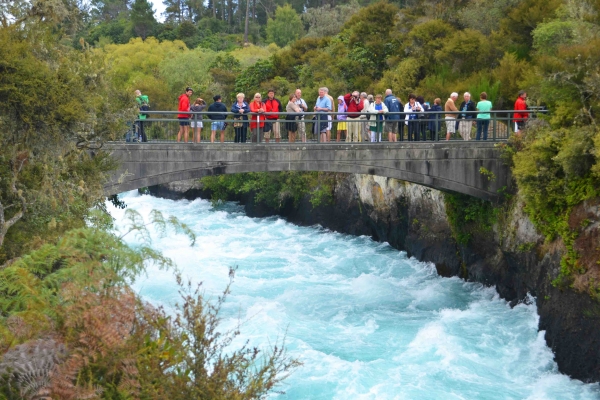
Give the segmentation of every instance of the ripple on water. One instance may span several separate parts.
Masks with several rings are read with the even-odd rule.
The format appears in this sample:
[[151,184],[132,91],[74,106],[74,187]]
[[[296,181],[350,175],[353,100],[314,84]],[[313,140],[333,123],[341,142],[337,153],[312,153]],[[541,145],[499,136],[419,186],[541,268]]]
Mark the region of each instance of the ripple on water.
[[[440,278],[432,265],[408,258],[385,243],[376,243],[366,237],[356,237],[327,231],[319,227],[297,227],[279,218],[248,218],[241,207],[231,203],[215,210],[207,200],[173,201],[138,195],[132,192],[123,195],[127,204],[147,218],[153,209],[177,216],[191,227],[197,235],[197,245],[191,248],[182,236],[171,234],[159,240],[153,231],[156,247],[174,260],[184,275],[202,282],[206,295],[215,299],[228,283],[228,267],[238,267],[232,292],[223,308],[223,329],[233,328],[242,320],[242,334],[233,345],[249,340],[251,344],[266,346],[287,334],[286,342],[290,353],[304,363],[283,385],[286,394],[272,397],[287,399],[600,399],[599,385],[587,385],[559,374],[551,352],[544,340],[544,332],[537,332],[538,320],[535,305],[519,305],[511,309],[492,289],[455,278]],[[140,278],[133,287],[148,300],[168,307],[177,301],[177,288],[171,272],[148,266],[148,277]],[[122,224],[124,211],[107,204],[118,225]],[[136,238],[127,237],[133,245]]]

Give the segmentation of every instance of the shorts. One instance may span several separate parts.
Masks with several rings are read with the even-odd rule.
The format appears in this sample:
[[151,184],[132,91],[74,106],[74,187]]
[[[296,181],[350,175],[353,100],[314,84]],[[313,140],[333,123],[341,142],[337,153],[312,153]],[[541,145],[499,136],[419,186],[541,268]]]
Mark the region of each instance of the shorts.
[[369,125],[369,131],[371,132],[382,133],[383,129],[383,123],[379,123],[375,125]]
[[189,126],[190,124],[189,118],[185,117],[178,117],[179,121],[179,125],[182,126]]
[[221,131],[225,129],[225,125],[224,121],[213,121],[211,124],[211,130],[214,131]]
[[514,132],[518,132],[522,130],[523,129],[525,125],[525,121],[515,121],[515,127]]
[[346,131],[347,129],[347,123],[344,119],[343,121],[338,121],[337,126],[337,130],[340,131]]
[[446,127],[447,127],[446,130],[447,133],[455,133],[456,131],[456,119],[451,117],[445,117]]
[[192,119],[191,123],[191,127],[194,128],[203,128],[203,122],[201,121],[193,121]]
[[270,139],[270,135],[271,131],[273,132],[274,136],[274,138],[279,139],[281,138],[279,122],[275,120],[274,120],[270,122],[265,122],[265,124],[263,130],[263,135],[265,139]]
[[389,133],[397,134],[398,132],[398,120],[387,120],[389,121],[385,121],[385,131]]

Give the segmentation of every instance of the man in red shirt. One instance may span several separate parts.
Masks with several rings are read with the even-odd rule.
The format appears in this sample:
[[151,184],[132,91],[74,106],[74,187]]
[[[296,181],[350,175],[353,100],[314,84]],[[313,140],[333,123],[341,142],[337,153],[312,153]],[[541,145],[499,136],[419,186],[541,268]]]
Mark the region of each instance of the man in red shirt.
[[363,101],[360,97],[359,91],[355,91],[351,94],[349,93],[344,96],[344,102],[346,103],[348,116],[347,121],[348,134],[347,137],[350,142],[360,142],[361,140],[362,122],[358,113],[362,112],[364,105]]
[[[281,139],[279,121],[278,123],[279,116],[275,114],[270,115],[268,114],[266,116],[266,120],[263,132],[266,143],[269,143],[270,135],[271,130],[277,143],[279,143]],[[275,113],[283,112],[283,108],[280,100],[275,98],[275,91],[272,89],[268,89],[267,100],[264,102],[265,106],[265,113]]]
[[187,143],[188,141],[188,136],[190,121],[189,122],[190,114],[184,113],[183,112],[190,112],[190,98],[193,93],[193,88],[187,87],[184,94],[179,95],[179,103],[178,110],[179,112],[178,117],[180,126],[178,135],[177,142],[180,142],[183,134],[184,142]]
[[527,110],[527,106],[526,102],[527,94],[525,90],[521,90],[517,99],[514,106],[514,110],[521,111],[514,113],[515,133],[519,133],[524,127],[527,119],[530,113],[522,112]]

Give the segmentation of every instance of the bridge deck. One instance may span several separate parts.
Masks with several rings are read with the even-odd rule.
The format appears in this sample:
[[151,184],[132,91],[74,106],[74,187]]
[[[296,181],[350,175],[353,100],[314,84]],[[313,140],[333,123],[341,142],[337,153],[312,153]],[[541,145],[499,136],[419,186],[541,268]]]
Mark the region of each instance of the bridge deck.
[[[142,187],[182,180],[199,178],[208,175],[248,172],[285,171],[323,171],[379,175],[407,181],[437,189],[462,193],[489,200],[498,200],[498,189],[510,186],[510,169],[500,160],[500,150],[494,147],[494,143],[484,142],[445,142],[345,143],[307,144],[302,143],[268,144],[240,144],[228,143],[220,144],[146,143],[142,144],[110,143],[103,147],[121,162],[121,167],[105,186],[106,194],[113,194]],[[482,169],[493,174],[494,179],[490,179],[490,174],[481,174]]]

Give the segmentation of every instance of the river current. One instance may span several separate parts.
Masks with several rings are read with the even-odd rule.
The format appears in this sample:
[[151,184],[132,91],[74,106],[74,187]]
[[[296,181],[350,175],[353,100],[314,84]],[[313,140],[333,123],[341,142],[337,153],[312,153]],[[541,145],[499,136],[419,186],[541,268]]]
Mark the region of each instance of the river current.
[[[203,284],[206,297],[216,298],[227,285],[229,267],[238,267],[231,293],[223,309],[223,328],[231,328],[242,320],[241,334],[234,346],[249,340],[251,344],[266,347],[286,336],[288,352],[303,363],[280,387],[286,393],[271,396],[275,399],[345,400],[372,399],[600,399],[598,384],[584,384],[559,373],[551,351],[544,342],[544,333],[537,330],[538,318],[534,302],[510,307],[493,289],[459,279],[439,277],[433,265],[410,258],[385,243],[378,243],[368,238],[339,234],[317,227],[298,227],[279,218],[248,218],[241,207],[231,203],[215,209],[207,200],[171,201],[130,192],[120,196],[130,208],[136,210],[148,220],[153,209],[175,216],[190,226],[197,235],[197,244],[191,248],[185,236],[172,234],[160,239],[155,234],[153,246],[174,260],[183,275]],[[149,266],[147,275],[136,280],[134,287],[146,300],[169,308],[179,300],[173,273]],[[118,228],[123,222],[123,211],[108,204]],[[130,234],[129,242],[135,246],[135,238]]]

